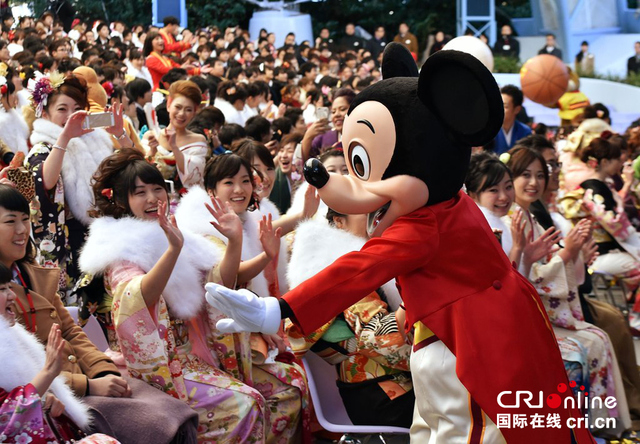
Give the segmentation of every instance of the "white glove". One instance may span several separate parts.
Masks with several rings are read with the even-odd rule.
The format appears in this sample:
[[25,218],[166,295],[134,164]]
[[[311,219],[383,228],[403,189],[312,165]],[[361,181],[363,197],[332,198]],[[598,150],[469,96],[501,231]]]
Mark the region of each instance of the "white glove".
[[278,299],[273,297],[261,298],[251,291],[244,289],[235,291],[214,283],[205,284],[207,302],[214,307],[230,317],[232,319],[221,319],[216,324],[217,329],[222,333],[255,332],[270,334],[276,334],[279,328],[281,320],[281,312]]

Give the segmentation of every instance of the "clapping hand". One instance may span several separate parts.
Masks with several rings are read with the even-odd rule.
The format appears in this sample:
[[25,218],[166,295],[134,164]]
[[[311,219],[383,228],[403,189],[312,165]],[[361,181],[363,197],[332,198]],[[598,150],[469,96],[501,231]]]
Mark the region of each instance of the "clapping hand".
[[272,222],[272,217],[270,213],[267,218],[265,215],[260,223],[259,232],[259,239],[262,245],[264,251],[268,258],[272,260],[276,258],[279,252],[280,246],[280,240],[282,232],[282,228],[273,229]]

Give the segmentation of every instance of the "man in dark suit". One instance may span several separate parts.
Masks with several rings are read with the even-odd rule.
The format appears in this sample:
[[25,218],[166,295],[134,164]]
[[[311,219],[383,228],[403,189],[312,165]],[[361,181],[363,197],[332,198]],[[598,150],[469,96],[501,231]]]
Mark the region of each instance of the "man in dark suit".
[[562,50],[557,47],[556,39],[554,34],[550,33],[546,35],[546,44],[537,54],[549,54],[557,57],[562,60]]
[[629,58],[627,64],[627,75],[638,74],[640,71],[640,41],[636,41],[634,45],[635,51],[635,55]]
[[355,25],[352,23],[348,23],[345,27],[345,36],[341,39],[340,44],[343,48],[356,51],[356,52],[364,47],[364,40],[355,34]]
[[532,133],[531,129],[526,125],[518,121],[516,117],[522,108],[523,98],[523,94],[519,88],[513,85],[507,85],[500,89],[504,105],[504,119],[502,127],[495,139],[494,149],[495,153],[499,155],[509,150],[521,139]]
[[374,32],[374,36],[366,42],[366,47],[371,53],[371,57],[377,61],[379,57],[383,52],[387,44],[387,40],[385,36],[385,27],[381,25],[377,26]]
[[518,59],[520,49],[518,40],[512,36],[512,27],[508,24],[504,24],[501,29],[501,37],[497,40],[493,50],[494,55],[513,58]]

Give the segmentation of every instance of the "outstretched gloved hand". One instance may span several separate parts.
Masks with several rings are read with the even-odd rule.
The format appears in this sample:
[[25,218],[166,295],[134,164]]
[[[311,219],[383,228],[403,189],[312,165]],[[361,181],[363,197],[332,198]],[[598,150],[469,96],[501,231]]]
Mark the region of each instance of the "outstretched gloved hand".
[[251,332],[258,332],[268,334],[276,334],[279,328],[281,319],[281,312],[278,299],[273,297],[262,298],[247,289],[233,290],[214,283],[205,284],[207,302],[231,318],[222,319],[217,322],[216,326],[219,331],[224,333]]

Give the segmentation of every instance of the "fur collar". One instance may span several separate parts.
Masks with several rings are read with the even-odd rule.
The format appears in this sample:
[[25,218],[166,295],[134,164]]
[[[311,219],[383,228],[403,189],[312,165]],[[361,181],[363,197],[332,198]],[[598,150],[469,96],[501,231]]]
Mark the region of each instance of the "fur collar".
[[[302,214],[304,207],[304,197],[307,190],[309,186],[308,182],[303,182],[296,190],[294,194],[293,194],[291,206],[287,212],[287,216],[288,215]],[[320,201],[317,212],[315,214],[311,219],[312,219],[318,222],[323,222],[327,225],[326,217],[328,210],[328,205],[321,200]]]
[[507,217],[503,218],[497,216],[485,207],[478,205],[479,208],[485,217],[489,225],[493,229],[497,229],[502,231],[501,236],[501,245],[503,250],[507,256],[509,256],[513,243],[510,226],[505,223]]
[[[200,186],[190,188],[188,192],[181,200],[176,212],[176,219],[180,226],[203,236],[214,236],[226,243],[227,239],[210,224],[211,216],[204,204],[211,202],[207,192]],[[246,212],[241,216],[243,223],[242,261],[248,260],[263,252],[259,239],[259,222],[268,211],[272,211],[272,219],[275,220],[280,216],[274,204],[266,200],[262,200],[260,211]],[[288,289],[286,278],[287,252],[286,241],[283,237],[281,242],[278,266],[278,276],[281,295],[285,293]],[[252,280],[249,288],[257,294],[264,297],[269,295],[268,283],[262,272]]]
[[29,130],[26,123],[17,109],[12,109],[7,112],[0,112],[0,137],[5,144],[15,153],[22,152],[26,155],[29,150],[27,142],[29,138]]
[[[299,224],[297,228],[288,269],[287,276],[290,287],[294,288],[315,275],[330,265],[336,260],[347,253],[360,250],[366,242],[366,239],[355,236],[343,230],[338,229],[321,221],[309,220]],[[402,302],[401,297],[396,287],[395,280],[393,279],[382,286],[391,310],[395,311]]]
[[[17,322],[12,328],[5,319],[0,317],[0,362],[2,362],[2,371],[0,371],[0,387],[9,392],[16,387],[26,385],[35,377],[44,366],[45,360],[45,349],[35,336],[28,332]],[[81,401],[73,395],[72,391],[67,385],[63,376],[58,376],[53,382],[49,389],[65,406],[65,413],[83,430],[88,431],[91,420],[88,407]]]
[[[90,226],[88,238],[81,252],[79,264],[81,270],[95,275],[102,274],[111,266],[126,261],[134,263],[146,272],[152,268],[164,253],[169,245],[163,230],[157,222],[141,220],[129,217],[118,219],[103,217],[94,221]],[[204,278],[211,268],[220,262],[222,256],[219,250],[210,242],[206,242],[199,236],[193,234],[181,226],[182,233],[184,237],[184,244],[173,271],[162,294],[173,316],[184,319],[191,319],[201,310],[205,299],[203,285]]]
[[[93,175],[97,170],[102,160],[113,153],[113,145],[109,135],[104,129],[95,129],[94,131],[77,138],[72,139],[67,147],[62,166],[61,175],[65,191],[65,200],[69,206],[73,216],[85,225],[89,225],[92,219],[87,214],[93,204],[93,193],[90,184]],[[30,138],[32,146],[43,142],[54,145],[62,131],[62,127],[44,119],[37,119],[33,124],[33,131]]]

